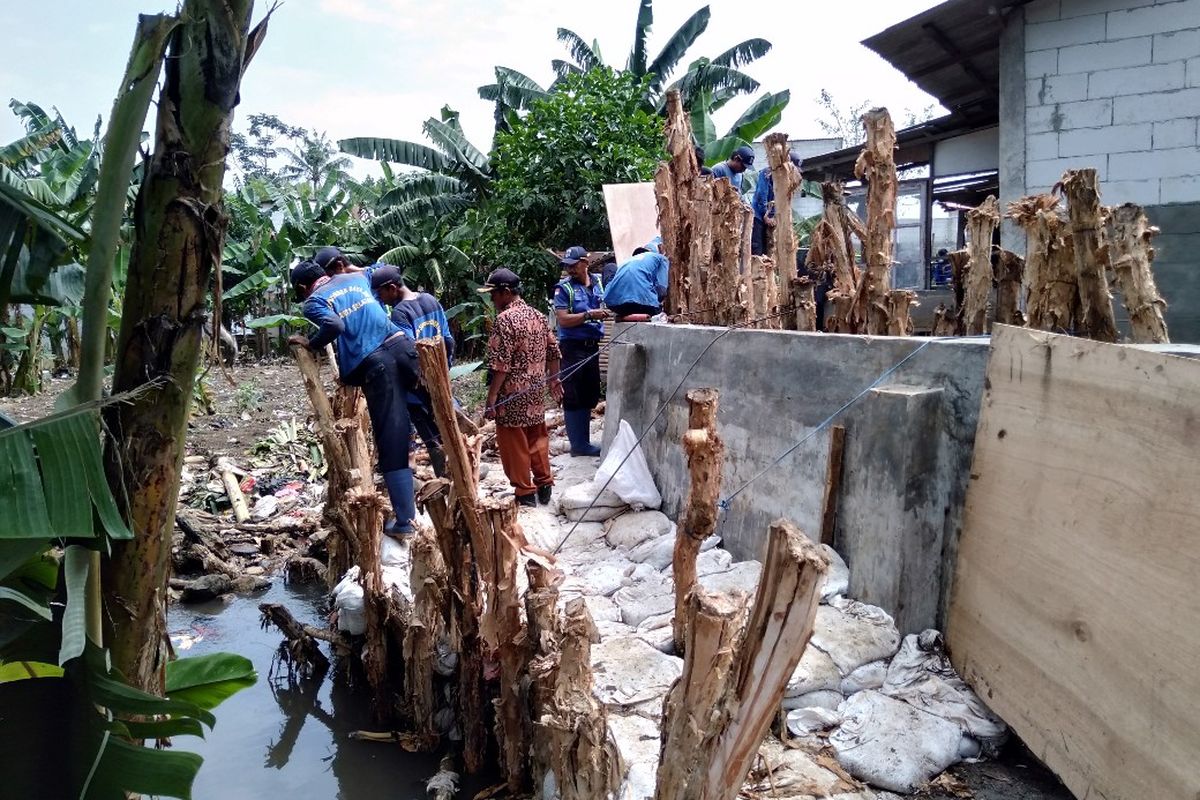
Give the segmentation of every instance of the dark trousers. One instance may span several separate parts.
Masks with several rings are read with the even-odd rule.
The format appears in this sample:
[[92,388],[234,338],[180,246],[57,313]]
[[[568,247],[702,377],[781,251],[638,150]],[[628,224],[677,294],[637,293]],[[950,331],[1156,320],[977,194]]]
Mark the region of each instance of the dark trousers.
[[561,339],[559,344],[562,355],[561,368],[561,378],[564,390],[563,409],[568,411],[593,409],[599,403],[600,394],[599,340]]
[[751,255],[763,255],[765,248],[765,224],[762,218],[754,217],[753,224],[751,242]]
[[426,392],[410,392],[407,397],[408,410],[412,426],[428,450],[440,447],[440,435],[431,408],[431,402]]
[[610,310],[619,317],[623,317],[638,314],[645,314],[651,316],[661,313],[661,307],[652,306],[630,302],[609,306]]
[[378,457],[378,467],[381,473],[407,468],[409,464],[409,446],[411,435],[411,426],[407,400],[407,393],[418,385],[419,366],[413,341],[404,336],[397,335],[390,339],[366,357],[344,382],[362,387],[370,418]]

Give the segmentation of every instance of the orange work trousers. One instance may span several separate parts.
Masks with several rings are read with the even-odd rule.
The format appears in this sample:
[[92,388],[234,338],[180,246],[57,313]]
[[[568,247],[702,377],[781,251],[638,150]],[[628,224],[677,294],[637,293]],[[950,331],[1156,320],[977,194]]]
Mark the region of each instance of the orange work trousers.
[[549,436],[545,423],[522,427],[496,426],[497,444],[503,469],[518,497],[533,495],[537,488],[553,484],[549,453]]

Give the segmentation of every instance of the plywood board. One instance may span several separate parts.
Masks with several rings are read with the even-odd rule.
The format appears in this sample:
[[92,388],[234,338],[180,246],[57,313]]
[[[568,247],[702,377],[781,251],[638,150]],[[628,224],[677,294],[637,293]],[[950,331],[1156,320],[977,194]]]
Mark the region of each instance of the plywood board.
[[1200,797],[1200,361],[1000,325],[994,334],[949,615],[948,636],[953,662],[969,683],[1081,800],[1141,800]]
[[636,247],[642,246],[659,235],[656,202],[653,182],[645,183],[609,184],[602,186],[614,249],[618,265],[629,259]]

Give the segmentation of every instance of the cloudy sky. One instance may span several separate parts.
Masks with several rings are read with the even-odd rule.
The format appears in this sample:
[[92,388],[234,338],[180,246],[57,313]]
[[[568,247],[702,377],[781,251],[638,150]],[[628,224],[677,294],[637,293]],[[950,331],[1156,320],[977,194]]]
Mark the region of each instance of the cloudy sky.
[[[273,112],[291,124],[327,132],[331,138],[375,136],[420,140],[420,123],[447,103],[460,112],[468,138],[486,150],[492,134],[491,107],[476,94],[477,87],[492,81],[494,64],[515,68],[546,85],[552,78],[550,60],[568,57],[554,34],[559,26],[572,29],[589,41],[597,38],[605,61],[621,66],[631,47],[638,0],[285,0],[272,19],[268,35],[243,84],[241,113]],[[791,90],[792,101],[779,128],[793,137],[822,137],[815,98],[826,87],[844,107],[866,100],[888,106],[899,119],[906,108],[921,109],[932,101],[858,41],[937,3],[933,0],[862,0],[846,2],[711,0],[712,22],[687,57],[712,56],[745,39],[760,36],[773,42],[773,51],[747,69],[769,91]],[[128,54],[137,13],[172,8],[162,0],[48,0],[42,3],[18,3],[4,9],[7,57],[0,63],[0,94],[55,107],[85,135],[99,114],[106,118]],[[701,5],[699,0],[657,0],[648,50],[652,58],[678,26]],[[10,141],[22,132],[15,118],[4,109],[0,111],[0,142]],[[734,101],[717,119],[718,129],[732,121],[751,101],[747,98]]]

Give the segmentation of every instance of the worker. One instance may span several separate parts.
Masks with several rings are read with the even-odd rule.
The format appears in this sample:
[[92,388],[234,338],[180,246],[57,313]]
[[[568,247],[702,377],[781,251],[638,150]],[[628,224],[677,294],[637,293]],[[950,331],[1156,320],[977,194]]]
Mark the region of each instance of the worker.
[[695,148],[695,155],[697,160],[699,173],[700,176],[711,176],[713,173],[712,169],[705,166],[705,157],[704,148],[698,145]]
[[297,301],[303,303],[303,315],[319,329],[314,336],[292,335],[288,342],[318,351],[336,340],[340,381],[347,385],[361,387],[365,396],[378,456],[378,467],[383,476],[394,514],[384,527],[385,535],[401,537],[411,534],[415,510],[412,471],[409,467],[410,420],[405,395],[419,385],[419,367],[413,341],[391,319],[372,293],[370,280],[374,270],[354,268],[337,248],[327,247],[319,249],[311,261],[303,261],[291,270],[290,278]]
[[752,148],[746,145],[742,145],[735,150],[728,160],[712,168],[712,177],[717,178],[726,178],[740,194],[742,187],[743,173],[754,163],[754,153]]
[[652,316],[659,314],[668,290],[669,261],[662,253],[662,237],[657,237],[642,248],[636,249],[633,257],[621,265],[613,279],[605,288],[605,304],[619,318],[641,314]]
[[[765,251],[766,229],[776,227],[776,211],[774,199],[772,170],[764,169],[758,173],[758,178],[755,188],[752,203],[754,218],[751,243],[751,251],[753,255],[762,255]],[[789,150],[789,159],[799,172],[802,159],[796,150]],[[790,222],[791,216],[789,208],[788,218]]]
[[[431,294],[415,291],[406,285],[401,269],[393,265],[377,264],[371,275],[372,290],[381,303],[391,308],[390,319],[414,341],[427,338],[442,337],[445,346],[449,363],[453,363],[455,343],[442,305]],[[445,454],[432,412],[430,399],[425,391],[418,388],[409,392],[407,396],[409,414],[412,424],[426,447],[434,473],[439,477],[447,477]]]
[[571,246],[558,263],[568,276],[556,285],[553,302],[557,323],[559,348],[562,356],[562,374],[564,419],[572,456],[593,457],[600,454],[600,448],[590,442],[590,417],[600,398],[599,346],[604,334],[604,320],[609,314],[603,307],[604,288],[601,276],[590,272],[586,249],[581,246]]
[[547,388],[556,402],[563,399],[563,388],[558,376],[561,356],[558,346],[544,316],[522,301],[520,278],[511,270],[501,268],[493,271],[478,291],[489,294],[498,312],[487,345],[488,389],[485,417],[496,421],[496,437],[502,465],[521,506],[549,503],[554,482],[549,460],[549,437],[545,422],[545,395]]

